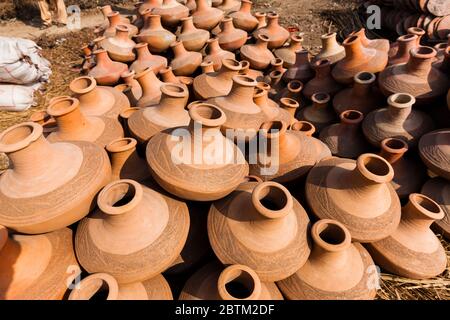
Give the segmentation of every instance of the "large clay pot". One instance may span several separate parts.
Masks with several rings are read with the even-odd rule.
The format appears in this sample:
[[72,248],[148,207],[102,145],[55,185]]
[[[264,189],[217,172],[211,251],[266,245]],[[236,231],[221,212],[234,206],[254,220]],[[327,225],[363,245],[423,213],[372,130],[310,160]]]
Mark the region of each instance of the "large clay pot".
[[258,35],[257,39],[256,44],[248,44],[243,46],[240,51],[240,55],[242,60],[246,60],[250,63],[250,67],[257,70],[263,70],[267,68],[275,57],[272,53],[268,48],[268,44],[269,38],[265,35]]
[[314,71],[311,66],[310,61],[310,56],[308,51],[304,49],[296,51],[295,64],[289,68],[284,74],[283,77],[286,82],[289,82],[295,80],[301,81],[302,83],[306,83],[314,77]]
[[139,100],[136,106],[140,108],[144,108],[155,105],[159,103],[161,98],[161,87],[164,83],[157,78],[152,68],[149,67],[140,73],[135,76],[135,78],[139,83],[142,89],[142,96]]
[[441,208],[445,214],[443,219],[435,221],[434,226],[437,231],[443,235],[446,239],[450,239],[450,181],[440,178],[433,178],[425,183],[422,188],[421,193],[429,197],[435,201]]
[[337,42],[336,37],[336,33],[328,33],[321,36],[322,47],[320,52],[314,57],[313,61],[321,60],[322,59],[326,59],[330,60],[331,64],[334,65],[339,61],[345,58],[345,51],[344,47]]
[[411,49],[417,48],[419,45],[417,41],[418,36],[409,34],[407,35],[400,36],[397,40],[398,48],[395,55],[389,56],[389,59],[388,66],[404,63],[406,63],[410,58],[410,53]]
[[420,156],[422,160],[425,164],[433,173],[438,175],[450,181],[450,129],[441,129],[426,134],[421,137],[419,143],[418,147]]
[[410,58],[407,63],[390,66],[380,73],[379,78],[379,85],[382,92],[386,96],[401,92],[409,94],[416,98],[417,103],[420,105],[428,104],[434,101],[440,96],[444,95],[447,91],[449,86],[449,80],[443,72],[431,66],[433,59],[436,55],[436,51],[430,47],[419,47],[411,50],[410,54]]
[[107,185],[100,193],[97,200],[99,209],[79,222],[75,239],[75,249],[78,260],[85,270],[90,273],[105,272],[116,278],[118,283],[128,283],[139,282],[156,276],[168,268],[180,253],[186,240],[189,228],[189,214],[186,204],[157,191],[144,186],[132,180],[118,180]]
[[181,18],[182,24],[181,31],[178,37],[179,41],[182,41],[184,46],[186,50],[191,51],[200,51],[205,45],[207,41],[210,37],[210,33],[206,30],[196,28],[193,22],[193,17],[187,17],[182,19]]
[[392,167],[385,159],[373,154],[362,154],[356,161],[342,158],[333,158],[322,160],[309,173],[306,183],[306,196],[310,207],[314,214],[321,219],[334,219],[344,224],[349,230],[354,242],[374,242],[385,238],[394,232],[398,225],[401,212],[400,201],[391,183],[394,173]]
[[140,31],[136,38],[140,42],[144,42],[148,43],[148,47],[151,53],[160,53],[165,51],[169,48],[172,43],[176,41],[176,36],[171,32],[166,29],[164,29],[161,23],[161,16],[152,14],[152,12],[150,11],[144,15],[145,21],[145,25]]
[[215,38],[207,40],[206,55],[203,61],[206,62],[213,62],[214,66],[214,70],[217,71],[222,67],[222,60],[225,59],[234,59],[236,58],[234,53],[224,50],[220,47],[219,43],[217,38]]
[[377,73],[383,71],[388,62],[387,51],[386,53],[363,45],[361,37],[356,35],[348,37],[343,43],[346,54],[345,58],[344,58],[338,62],[332,72],[332,74],[336,81],[345,84],[352,84],[355,75],[362,71],[366,72]]
[[247,41],[248,36],[246,31],[239,29],[234,27],[232,17],[227,16],[222,19],[221,26],[221,32],[217,35],[219,42],[220,47],[228,51],[235,51],[241,48]]
[[290,34],[288,30],[284,28],[279,25],[279,15],[274,12],[269,12],[267,15],[267,26],[256,30],[253,34],[256,39],[260,35],[264,35],[269,38],[268,47],[270,49],[275,49],[279,48],[284,45],[289,38]]
[[310,249],[307,239],[307,230],[309,226],[309,218],[305,211],[298,201],[294,199],[285,187],[275,182],[248,182],[243,184],[229,196],[214,203],[211,207],[208,218],[208,233],[211,245],[216,255],[223,264],[243,264],[248,266],[256,272],[262,281],[278,281],[286,278],[295,273],[306,261],[310,253]]
[[268,97],[268,91],[260,87],[256,87],[254,93],[253,99],[255,103],[259,106],[264,114],[267,121],[282,121],[288,124],[294,123],[295,119],[288,111],[284,109],[279,107],[279,105]]
[[226,121],[225,113],[214,105],[199,103],[190,106],[189,113],[191,120],[189,127],[167,130],[156,135],[148,142],[146,156],[152,175],[163,188],[180,198],[197,201],[210,201],[220,199],[232,192],[248,174],[248,166],[242,153],[233,142],[222,135],[220,128]]
[[129,32],[128,36],[130,37],[135,36],[138,32],[138,28],[135,26],[124,20],[123,19],[117,11],[113,11],[109,13],[108,12],[107,16],[109,23],[108,27],[104,30],[103,36],[107,37],[114,37],[116,34],[116,27],[119,25],[124,25],[129,28]]
[[107,51],[110,58],[115,61],[122,62],[131,62],[135,60],[135,55],[133,49],[136,44],[134,41],[129,38],[129,27],[126,25],[122,25],[120,24],[116,26],[116,32],[114,36],[106,38],[100,42],[101,47]]
[[385,39],[368,39],[365,32],[365,28],[362,28],[358,31],[353,32],[349,35],[351,36],[358,36],[361,40],[361,42],[363,46],[368,48],[372,48],[379,51],[383,54],[388,52],[390,48],[389,40]]
[[444,272],[447,266],[447,258],[446,253],[440,241],[431,230],[430,227],[433,222],[444,218],[444,213],[437,203],[431,199],[421,194],[414,193],[409,196],[409,201],[402,209],[402,217],[398,228],[388,237],[382,240],[368,244],[367,248],[376,263],[384,269],[391,273],[411,279],[425,279],[434,277]]
[[299,119],[307,121],[313,124],[319,133],[323,128],[324,128],[334,123],[336,119],[336,116],[333,110],[329,105],[330,100],[330,96],[325,93],[316,93],[311,97],[312,105],[300,109],[299,114]]
[[69,296],[68,300],[93,300],[97,298],[105,300],[173,300],[172,292],[168,283],[162,275],[158,275],[150,279],[139,282],[124,284],[119,284],[114,277],[106,273],[97,273],[88,276],[78,283],[78,286],[72,290]]
[[156,7],[152,9],[152,13],[161,16],[161,21],[165,28],[174,29],[178,27],[180,20],[189,16],[189,10],[187,7],[175,0],[163,0],[161,6]]
[[0,197],[1,201],[0,224],[21,233],[35,234],[53,231],[64,227],[76,222],[89,213],[94,206],[93,201],[97,193],[110,179],[111,169],[106,152],[94,144],[85,141],[50,143],[43,135],[43,130],[41,126],[32,122],[26,122],[12,126],[0,134],[0,152],[4,152],[8,156],[11,166],[0,177]]
[[96,80],[98,84],[108,86],[112,86],[116,84],[119,80],[122,73],[128,70],[128,66],[124,63],[113,61],[109,58],[107,51],[103,49],[99,49],[93,52],[96,58],[96,66],[89,71],[88,75]]
[[253,269],[243,265],[231,265],[226,268],[218,262],[214,261],[206,265],[197,271],[186,283],[180,295],[179,300],[284,300],[280,292],[275,283],[271,282],[262,282]]
[[165,57],[157,55],[152,55],[149,50],[147,43],[142,42],[135,45],[135,49],[137,53],[137,59],[132,63],[130,67],[130,71],[134,71],[137,73],[139,73],[150,67],[157,74],[161,70],[167,66],[167,60]]
[[177,41],[171,44],[174,55],[174,57],[171,62],[170,65],[175,75],[180,76],[191,76],[195,72],[202,62],[202,54],[198,52],[191,51],[187,51],[184,47],[182,41]]
[[375,146],[379,147],[382,140],[386,138],[401,138],[405,140],[411,148],[416,146],[421,136],[432,130],[434,126],[430,117],[423,112],[417,110],[413,110],[412,107],[415,103],[415,99],[412,95],[404,93],[392,94],[388,99],[388,107],[375,110],[369,113],[364,120],[363,125],[363,132],[369,142]]
[[330,60],[324,59],[326,60],[318,60],[312,63],[312,66],[315,71],[315,77],[306,83],[303,89],[303,93],[307,98],[311,98],[314,93],[322,92],[328,94],[332,97],[340,91],[342,87],[339,83],[337,83],[331,75],[331,64]]
[[289,300],[365,300],[374,299],[376,295],[376,281],[371,281],[371,277],[377,277],[376,269],[373,261],[366,249],[359,243],[352,244],[351,234],[343,224],[335,220],[323,219],[315,223],[311,228],[312,250],[307,261],[296,273],[288,278],[277,283],[280,289]]
[[295,64],[296,58],[296,52],[303,49],[302,44],[304,40],[302,36],[294,34],[293,33],[290,37],[290,42],[288,46],[284,46],[274,51],[274,55],[278,58],[282,59],[283,61],[283,65],[285,68],[289,68],[293,66]]
[[258,21],[256,17],[252,15],[251,10],[252,5],[252,1],[248,0],[242,0],[241,5],[239,10],[229,14],[233,21],[235,27],[243,30],[247,32],[252,32],[258,26]]
[[214,8],[209,4],[208,4],[207,0],[196,0],[197,5],[196,9],[192,14],[194,24],[197,28],[204,29],[209,31],[213,29],[217,26],[224,16],[224,12],[220,9]]
[[0,300],[62,300],[68,286],[75,277],[81,272],[78,265],[73,248],[72,235],[72,231],[67,228],[60,229],[56,231],[39,235],[13,235],[8,238],[7,229],[0,225]]
[[239,0],[222,0],[220,5],[216,6],[219,9],[223,11],[224,11],[225,14],[229,14],[229,13],[238,11],[240,7],[241,3],[241,1]]

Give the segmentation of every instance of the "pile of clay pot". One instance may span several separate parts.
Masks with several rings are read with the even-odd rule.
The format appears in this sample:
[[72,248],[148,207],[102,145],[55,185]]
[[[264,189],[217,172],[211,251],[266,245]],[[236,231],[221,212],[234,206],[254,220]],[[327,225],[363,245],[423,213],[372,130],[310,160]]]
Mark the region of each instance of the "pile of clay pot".
[[[437,49],[420,45],[424,30],[412,29],[394,44],[385,39],[369,40],[363,29],[354,32],[340,45],[334,33],[322,35],[323,48],[314,58],[302,46],[302,38],[280,27],[277,13],[251,13],[251,1],[224,1],[220,7],[211,7],[206,0],[188,1],[187,7],[173,0],[152,1],[139,4],[134,20],[103,8],[109,21],[101,38],[96,39],[89,73],[70,82],[71,96],[53,97],[46,111],[33,114],[30,121],[12,126],[0,134],[0,151],[8,155],[11,167],[0,176],[0,272],[0,298],[7,299],[252,299],[375,299],[380,270],[404,277],[420,280],[437,276],[446,271],[447,255],[434,231],[450,236],[450,168],[449,79],[450,47]],[[267,148],[244,148],[255,145],[255,141],[267,141]],[[226,155],[222,161],[210,161],[211,155]]]

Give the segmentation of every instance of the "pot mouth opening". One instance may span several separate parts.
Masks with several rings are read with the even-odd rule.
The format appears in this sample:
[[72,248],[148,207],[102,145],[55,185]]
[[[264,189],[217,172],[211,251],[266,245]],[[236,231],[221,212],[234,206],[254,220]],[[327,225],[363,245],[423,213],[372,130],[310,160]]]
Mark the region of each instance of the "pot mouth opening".
[[261,97],[265,95],[266,95],[266,90],[263,89],[257,86],[256,88],[255,86],[253,97],[256,98]]
[[440,51],[441,50],[446,50],[448,47],[447,43],[440,43],[434,46],[435,49]]
[[300,92],[303,88],[303,83],[301,81],[297,80],[293,80],[288,83],[288,90],[292,92]]
[[351,236],[346,227],[342,224],[340,222],[328,219],[323,219],[325,220],[320,220],[313,225],[311,233],[314,240],[318,245],[330,251],[338,251],[343,249],[347,247],[351,244]]
[[137,141],[133,138],[121,138],[114,140],[107,145],[106,148],[107,151],[113,153],[127,151],[132,149],[136,147],[137,143]]
[[125,32],[128,33],[130,29],[127,25],[121,24],[120,24],[115,27],[116,31],[124,32],[125,34]]
[[408,145],[404,140],[395,138],[385,138],[381,143],[382,148],[390,153],[405,153],[408,149]]
[[305,121],[298,121],[291,125],[291,130],[307,133],[311,135],[315,132],[315,128],[313,124],[309,122]]
[[[135,75],[134,77],[136,80],[142,77],[151,72],[155,75],[153,67],[148,67],[146,68],[142,71]],[[163,70],[161,70],[160,73],[163,73]],[[167,71],[168,72],[171,70]]]
[[[100,43],[102,41],[106,40],[106,36],[101,36],[96,38],[92,41],[96,44]],[[94,54],[98,51],[102,49],[98,49],[93,52]]]
[[262,183],[263,181],[260,177],[253,175],[249,175],[244,177],[243,182],[253,182]]
[[265,122],[261,125],[260,130],[262,130],[264,136],[265,136],[269,139],[277,138],[284,134],[287,130],[288,125],[285,122],[281,121],[269,121]]
[[330,100],[330,95],[326,93],[316,93],[312,95],[311,100],[316,103],[323,104],[327,104]]
[[425,32],[422,28],[416,27],[412,27],[408,28],[407,32],[409,33],[418,35],[422,36],[426,33]]
[[186,97],[188,96],[188,92],[186,88],[183,85],[179,84],[170,83],[166,83],[162,85],[160,89],[162,93],[168,96],[173,97],[181,98]]
[[388,101],[389,105],[394,107],[401,108],[406,108],[410,107],[414,104],[416,100],[415,99],[412,95],[404,93],[398,93],[390,96],[389,95]]
[[289,192],[285,187],[280,184],[273,182],[264,182],[255,187],[252,194],[252,200],[253,204],[258,212],[267,218],[274,219],[281,218],[285,216],[289,213],[293,206],[293,202],[292,197]]
[[303,36],[300,34],[292,34],[291,37],[291,41],[299,43],[299,42],[303,42],[304,40]]
[[255,299],[261,290],[261,284],[259,278],[254,271],[247,267],[239,265],[233,265],[223,270],[219,277],[218,283],[220,296],[226,300],[244,300]]
[[274,19],[279,18],[279,17],[278,13],[274,12],[269,12],[267,15],[268,18],[270,19]]
[[132,107],[124,110],[119,114],[119,117],[123,119],[127,119],[135,112],[140,110],[140,108],[136,107]]
[[265,17],[268,15],[264,12],[260,11],[256,11],[254,15],[257,17]]
[[263,42],[269,42],[270,40],[270,39],[267,35],[261,34],[258,35],[258,40],[259,40]]
[[361,174],[369,180],[377,183],[381,183],[390,182],[394,175],[393,169],[391,165],[383,158],[377,155],[373,154],[364,154],[359,156],[357,160],[357,167]]
[[189,110],[189,114],[191,119],[204,125],[210,127],[215,127],[222,126],[226,121],[226,115],[221,109],[214,105],[200,102],[198,103],[191,103]]
[[102,273],[99,273],[88,276],[80,282],[80,287],[73,290],[69,297],[69,300],[85,300],[102,301],[107,300],[116,299],[118,294],[118,283],[113,277],[108,274]]
[[279,58],[276,58],[271,61],[272,66],[282,66],[284,62],[283,59]]
[[242,70],[247,69],[251,68],[250,67],[250,62],[246,60],[244,60],[240,61],[240,62]]
[[280,99],[280,103],[281,103],[283,107],[292,108],[299,108],[299,103],[293,99],[284,97]]
[[336,33],[335,32],[331,32],[329,33],[323,34],[321,37],[322,39],[326,39],[334,37],[336,37]]
[[355,75],[355,82],[362,84],[369,84],[375,82],[376,78],[375,74],[368,72],[359,72],[359,73]]
[[322,67],[329,66],[331,63],[329,59],[320,59],[316,61],[313,64],[314,67]]
[[48,106],[47,111],[48,114],[54,117],[62,116],[67,114],[75,110],[79,105],[79,100],[75,98],[68,97],[55,100]]
[[[224,58],[226,59],[222,59],[222,65],[224,65],[229,69],[236,71],[238,71],[242,69],[242,64],[238,61],[234,59]],[[212,61],[208,61],[212,64],[214,63]]]
[[37,111],[32,114],[31,115],[29,119],[31,121],[42,125],[42,123],[44,123],[52,119],[52,118],[47,112],[42,110],[43,111]]
[[417,193],[413,193],[409,195],[409,200],[413,206],[420,210],[420,212],[433,219],[442,219],[444,215],[444,214],[441,208],[435,201],[428,197],[424,195]]
[[268,91],[272,88],[271,87],[268,83],[262,82],[258,82],[256,86],[256,87],[266,91]]
[[75,79],[70,83],[69,87],[71,91],[77,94],[84,94],[89,92],[96,88],[97,84],[96,80],[92,77],[88,76],[82,76],[84,77],[79,77]]
[[28,146],[33,142],[39,139],[43,132],[43,127],[37,123],[31,122],[24,122],[10,127],[4,131],[0,135],[0,152],[7,153],[18,151]]
[[355,35],[351,35],[353,36],[350,36],[344,40],[343,45],[350,45],[354,43],[358,40],[359,40],[359,36]]
[[244,75],[236,75],[232,77],[233,81],[233,82],[243,86],[250,87],[256,87],[257,83],[256,80],[248,76]]
[[281,78],[283,74],[282,72],[278,70],[273,70],[275,71],[271,71],[269,75],[270,78],[275,79],[279,79]]
[[143,190],[140,184],[132,180],[118,180],[111,183],[104,187],[104,188],[100,193],[97,200],[100,210],[106,214],[111,215],[119,215],[124,213],[134,208],[138,204],[142,197]]
[[192,16],[188,16],[188,17],[181,18],[180,21],[184,21],[182,22],[193,20],[193,17]]
[[363,113],[359,112],[361,111],[353,110],[347,110],[343,112],[342,112],[340,116],[341,120],[346,123],[353,124],[357,124],[362,122],[363,120]]
[[401,36],[396,40],[400,41],[407,42],[414,40],[414,41],[417,39],[417,35],[413,34],[409,34]]
[[111,18],[119,15],[119,12],[117,11],[113,11],[107,14],[108,19],[109,18]]
[[121,75],[122,78],[133,77],[137,74],[136,73],[135,70],[128,70],[124,72]]
[[410,50],[410,54],[415,57],[423,59],[427,59],[430,58],[435,57],[437,53],[435,49],[431,47],[423,46],[418,46],[420,47],[413,48]]

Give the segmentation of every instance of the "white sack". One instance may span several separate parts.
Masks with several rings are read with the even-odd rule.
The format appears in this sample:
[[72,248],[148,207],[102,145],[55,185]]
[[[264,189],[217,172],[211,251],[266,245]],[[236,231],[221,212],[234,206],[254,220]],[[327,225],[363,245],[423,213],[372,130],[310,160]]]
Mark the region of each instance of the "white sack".
[[34,92],[39,85],[24,85],[4,84],[0,84],[0,111],[23,111],[31,107],[34,103]]

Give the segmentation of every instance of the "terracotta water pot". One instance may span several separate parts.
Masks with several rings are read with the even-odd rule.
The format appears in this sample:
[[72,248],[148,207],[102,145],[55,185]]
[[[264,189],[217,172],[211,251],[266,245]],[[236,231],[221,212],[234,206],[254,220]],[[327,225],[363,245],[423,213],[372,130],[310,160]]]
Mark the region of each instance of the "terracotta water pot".
[[[402,36],[395,42],[390,45],[389,53],[388,51],[389,58],[396,56],[398,53],[399,48],[401,44],[402,40],[398,41],[400,38],[404,40],[406,40],[402,37],[414,35],[416,36],[416,43],[415,47],[417,47],[421,46],[421,40],[424,35],[425,35],[425,31],[423,29],[415,27],[408,28],[407,35]],[[409,58],[409,54],[408,52],[408,56]]]
[[299,120],[301,121],[296,121],[290,125],[290,130],[297,131],[302,134],[312,137],[316,131],[316,130],[313,124],[307,121]]
[[[188,127],[180,128],[173,130],[166,130],[156,135],[148,142],[146,156],[153,177],[163,188],[180,198],[197,201],[210,201],[220,199],[232,192],[241,182],[244,177],[248,175],[248,166],[242,153],[232,141],[222,135],[220,128],[226,123],[226,117],[224,112],[214,105],[202,103],[191,104],[189,111],[191,121]],[[180,146],[180,136],[183,140]]]
[[434,126],[430,116],[421,111],[411,109],[415,103],[415,99],[412,95],[404,93],[392,94],[388,99],[388,107],[375,110],[369,113],[364,120],[363,125],[363,131],[366,138],[373,145],[379,147],[382,140],[386,138],[400,138],[406,141],[411,148],[417,145],[421,136],[432,130]]
[[72,240],[72,231],[67,228],[60,229],[56,231],[39,235],[11,235],[8,239],[8,234],[5,227],[0,226],[0,300],[62,300],[67,288],[68,284],[81,272],[75,257]]
[[116,32],[114,36],[106,38],[100,42],[101,47],[107,51],[110,58],[115,61],[122,62],[131,62],[135,60],[135,55],[133,51],[136,44],[134,41],[129,38],[129,34],[130,30],[128,26],[120,24],[116,26]]
[[264,74],[262,71],[258,70],[250,69],[250,62],[245,60],[242,60],[241,63],[241,69],[239,72],[240,75],[245,75],[254,79],[259,82],[265,81],[264,80]]
[[367,48],[371,48],[375,49],[381,53],[388,53],[388,52],[390,48],[389,40],[385,39],[368,39],[365,32],[365,28],[362,28],[358,31],[353,32],[349,35],[351,36],[356,36],[360,38],[361,40],[362,45]]
[[93,300],[97,299],[108,300],[173,300],[172,292],[168,283],[162,275],[158,275],[148,280],[126,284],[119,284],[114,277],[106,273],[97,273],[88,276],[79,282],[79,286],[71,291],[68,300]]
[[171,32],[163,27],[161,23],[161,16],[152,14],[151,10],[144,15],[145,21],[144,26],[136,37],[139,42],[146,42],[151,53],[160,53],[165,51],[169,48],[172,43],[176,41],[176,36]]
[[294,123],[295,119],[288,111],[284,109],[279,107],[279,105],[268,97],[268,91],[260,87],[256,87],[254,93],[253,100],[261,109],[264,114],[267,121],[282,121],[288,124]]
[[242,47],[240,51],[240,55],[242,60],[246,60],[250,63],[250,67],[257,70],[264,70],[269,66],[271,61],[275,58],[271,51],[268,49],[268,45],[269,39],[266,35],[258,35],[257,39],[256,44],[247,44]]
[[239,0],[222,0],[220,5],[215,6],[226,14],[228,14],[232,12],[235,12],[239,10],[241,5],[241,1]]
[[444,213],[437,203],[431,199],[421,194],[414,193],[409,196],[409,201],[402,209],[402,217],[398,228],[388,237],[382,240],[367,245],[368,249],[375,262],[385,270],[391,273],[411,279],[425,279],[437,276],[443,272],[447,266],[447,257],[444,249],[440,241],[431,230],[430,227],[433,222],[444,218]]
[[321,142],[314,138],[306,136],[297,131],[287,130],[289,123],[278,121],[270,121],[262,124],[259,136],[267,142],[264,145],[260,144],[259,149],[249,153],[250,165],[250,174],[261,178],[264,180],[272,180],[281,183],[288,183],[294,181],[307,174],[312,167],[323,158],[330,157],[331,153],[327,147]]
[[345,58],[345,51],[344,47],[337,42],[336,37],[336,33],[328,33],[321,36],[322,47],[319,53],[314,57],[313,61],[321,60],[322,59],[326,59],[330,60],[331,64],[334,65],[339,61]]
[[328,94],[332,97],[340,91],[343,87],[338,83],[337,83],[331,75],[331,61],[327,59],[322,60],[318,60],[312,63],[312,66],[315,71],[315,77],[306,83],[303,89],[303,93],[307,98],[311,98],[314,93],[323,92]]
[[236,58],[234,53],[224,50],[220,47],[219,43],[217,38],[212,38],[207,41],[207,46],[205,50],[206,51],[206,55],[203,60],[204,62],[208,62],[212,61],[214,64],[214,70],[217,71],[222,67],[222,60],[225,59],[234,59]]
[[290,35],[289,31],[279,25],[279,15],[274,12],[269,12],[267,15],[267,26],[256,30],[253,35],[256,39],[260,35],[264,35],[269,38],[268,47],[270,49],[276,49],[282,47],[286,42],[289,39]]
[[29,119],[29,121],[31,121],[40,125],[43,127],[43,133],[44,137],[46,137],[52,132],[56,131],[57,127],[55,119],[49,115],[46,111],[37,111],[33,113],[32,113]]
[[449,85],[449,80],[443,72],[431,66],[433,59],[436,55],[436,51],[430,47],[419,47],[411,50],[410,54],[410,58],[407,63],[390,66],[380,73],[379,78],[379,86],[384,95],[388,96],[392,94],[401,92],[410,94],[415,97],[418,105],[423,105],[431,103],[447,92]]
[[421,136],[418,147],[420,156],[422,160],[428,168],[430,170],[434,173],[448,180],[450,180],[450,129],[443,129],[439,130],[433,131]]
[[274,50],[274,55],[278,58],[282,59],[283,61],[283,65],[285,68],[289,68],[293,66],[295,64],[296,56],[296,51],[302,50],[303,49],[302,44],[304,40],[302,36],[296,34],[292,34],[290,37],[290,42],[288,46],[284,46],[278,49]]
[[93,201],[97,193],[110,179],[111,169],[106,152],[99,147],[92,143],[79,141],[55,143],[50,143],[43,135],[43,130],[41,126],[32,122],[26,122],[12,126],[4,131],[0,136],[0,151],[7,155],[11,166],[0,177],[0,197],[2,201],[2,209],[0,215],[0,224],[18,232],[32,234],[54,231],[72,224],[84,217],[95,205]]
[[366,72],[377,73],[383,71],[388,62],[388,56],[386,51],[386,53],[363,45],[361,37],[354,35],[346,39],[343,44],[347,56],[338,62],[332,71],[332,75],[338,83],[348,84],[352,84],[355,75],[362,71]]
[[334,96],[333,101],[333,107],[337,114],[339,114],[350,109],[359,111],[366,115],[375,109],[380,108],[386,105],[386,100],[385,98],[376,86],[376,78],[375,74],[367,72],[360,72],[354,76],[354,83],[351,88],[343,89]]
[[143,2],[140,6],[138,10],[141,15],[142,15],[146,14],[144,13],[158,7],[161,6],[162,2],[161,0],[143,0]]
[[99,49],[93,52],[96,58],[96,66],[89,71],[88,75],[92,77],[96,80],[98,84],[102,85],[111,86],[116,84],[119,80],[122,73],[128,70],[128,66],[124,63],[113,61],[109,58],[107,51],[103,49]]
[[373,260],[361,244],[352,242],[351,234],[343,224],[335,220],[323,219],[315,223],[311,228],[312,247],[311,254],[305,264],[293,275],[288,278],[277,283],[280,289],[289,300],[370,300],[375,298],[377,282],[373,283],[370,278],[377,275]]
[[373,242],[383,239],[392,234],[399,224],[401,211],[400,201],[391,183],[394,173],[392,167],[386,160],[379,156],[372,154],[362,154],[355,160],[334,157],[320,161],[309,173],[306,183],[306,195],[309,206],[315,215],[321,219],[334,219],[344,224],[349,229],[353,242]]
[[404,63],[406,63],[410,58],[410,53],[411,49],[416,48],[418,47],[417,38],[419,38],[415,35],[407,34],[409,35],[400,36],[397,40],[398,46],[398,50],[397,50],[395,55],[389,56],[389,59],[388,66]]
[[161,98],[161,87],[164,83],[157,78],[152,68],[148,68],[143,71],[135,76],[135,78],[139,83],[142,89],[142,96],[139,100],[136,106],[140,108],[144,108],[155,105],[159,103]]
[[152,55],[149,50],[147,43],[142,42],[135,45],[135,49],[137,53],[137,58],[130,66],[130,71],[134,71],[137,73],[139,73],[150,67],[157,74],[161,70],[167,66],[167,60],[165,57],[157,55]]
[[239,29],[234,27],[232,17],[227,16],[222,19],[221,26],[221,32],[217,35],[219,42],[220,47],[228,51],[235,51],[241,48],[247,41],[248,36],[246,31]]
[[434,228],[447,239],[450,239],[450,181],[440,178],[433,178],[425,183],[422,188],[421,193],[429,197],[435,201],[440,206],[443,211],[445,215],[443,219],[435,221],[433,225]]
[[189,10],[187,7],[175,0],[163,0],[161,6],[155,7],[152,11],[152,13],[161,16],[161,21],[164,27],[171,29],[176,29],[180,23],[181,19],[185,18],[189,16]]
[[240,10],[230,13],[230,16],[233,20],[235,27],[243,30],[247,32],[252,32],[258,25],[258,21],[256,17],[251,14],[251,9],[253,2],[249,0],[242,0],[241,3]]
[[224,16],[224,12],[220,9],[214,8],[209,4],[208,4],[207,0],[196,0],[197,5],[196,9],[192,14],[194,24],[197,28],[204,29],[209,31],[213,29],[213,28],[217,26]]
[[229,196],[212,204],[208,218],[208,233],[211,245],[219,260],[226,265],[231,264],[245,264],[254,270],[262,281],[278,281],[286,278],[295,273],[306,261],[310,253],[307,237],[307,230],[309,226],[309,219],[305,211],[298,201],[294,199],[285,187],[275,182],[248,182],[243,184]]
[[283,297],[274,282],[262,282],[253,269],[243,265],[232,265],[225,268],[218,262],[214,261],[206,265],[193,274],[186,283],[180,295],[179,300],[283,300]]
[[109,13],[108,12],[107,16],[109,23],[108,27],[104,30],[103,36],[107,37],[114,37],[116,34],[116,27],[119,25],[124,25],[128,27],[129,28],[129,32],[128,36],[130,37],[135,36],[138,32],[138,28],[135,26],[124,20],[123,19],[117,11],[113,11]]
[[333,110],[329,104],[330,100],[330,96],[325,93],[316,93],[311,97],[312,105],[300,109],[299,114],[299,119],[307,121],[312,123],[319,132],[324,128],[334,123],[336,119],[336,116]]
[[181,31],[179,35],[178,34],[178,39],[183,42],[184,47],[189,51],[200,51],[205,45],[210,36],[209,32],[206,30],[196,28],[193,22],[193,17],[187,17],[182,19],[181,18],[182,24]]
[[78,99],[69,97],[62,98],[51,103],[47,109],[47,113],[56,120],[57,129],[53,132],[49,134],[47,138],[49,142],[84,141],[91,142],[103,148],[113,140],[124,136],[124,132],[118,120],[106,117],[94,116],[86,116],[80,111]]
[[131,89],[133,96],[136,100],[139,100],[142,96],[142,89],[139,83],[135,78],[136,73],[133,69],[133,71],[127,71],[123,73],[122,72],[121,78],[125,86],[123,90],[124,94],[126,95],[125,89],[129,86]]
[[368,151],[368,146],[361,129],[361,124],[364,117],[361,112],[354,110],[348,110],[340,113],[340,123],[330,125],[322,129],[320,133],[320,140],[326,144],[334,156],[345,158],[356,158],[360,155]]
[[177,41],[170,45],[174,53],[174,57],[170,63],[170,65],[175,75],[180,76],[191,76],[195,72],[202,62],[202,54],[198,52],[191,51],[187,51],[184,47],[182,41]]
[[132,180],[120,180],[109,183],[100,193],[97,200],[99,209],[79,222],[75,239],[75,249],[78,260],[85,270],[90,273],[105,272],[116,278],[118,283],[130,283],[143,281],[156,276],[168,268],[180,253],[186,240],[189,228],[189,214],[186,204],[167,195],[144,186]]
[[[423,165],[411,158],[405,156],[405,154],[409,149],[407,144],[403,139],[388,138],[381,141],[381,150],[379,155],[386,159],[390,163],[394,170],[395,175],[391,183],[401,199],[407,198],[411,194],[419,191],[426,178],[426,171]],[[414,172],[414,174],[410,173]]]
[[291,67],[284,73],[283,77],[286,82],[289,82],[293,80],[297,80],[306,83],[314,77],[314,71],[311,66],[310,61],[310,56],[308,51],[304,49],[296,51],[295,64]]
[[[204,73],[194,79],[193,88],[194,88],[195,96],[199,99],[205,100],[214,97],[225,96],[229,94],[232,88],[233,82],[233,76],[237,75],[241,69],[241,65],[238,61],[231,59],[223,59],[221,68],[218,72]],[[210,66],[212,67],[212,62],[210,62]]]

